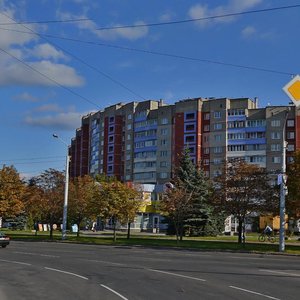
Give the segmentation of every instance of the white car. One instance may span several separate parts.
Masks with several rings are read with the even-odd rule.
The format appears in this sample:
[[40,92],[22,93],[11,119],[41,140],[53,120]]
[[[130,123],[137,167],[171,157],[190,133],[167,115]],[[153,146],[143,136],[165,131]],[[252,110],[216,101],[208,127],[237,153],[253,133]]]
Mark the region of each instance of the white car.
[[2,248],[5,248],[8,244],[9,246],[10,240],[10,239],[5,233],[1,232],[0,233],[0,244]]

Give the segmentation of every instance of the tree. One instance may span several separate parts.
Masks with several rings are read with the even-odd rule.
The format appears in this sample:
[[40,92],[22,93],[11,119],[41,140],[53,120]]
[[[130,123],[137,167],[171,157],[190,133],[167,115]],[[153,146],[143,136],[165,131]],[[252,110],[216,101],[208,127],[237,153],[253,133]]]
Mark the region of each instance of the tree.
[[40,175],[34,178],[35,184],[40,189],[39,207],[41,210],[41,217],[44,221],[50,225],[50,238],[53,239],[53,224],[61,223],[62,219],[64,198],[64,173],[60,171],[51,168],[46,170]]
[[261,168],[256,165],[247,164],[244,160],[238,159],[236,160],[226,161],[222,174],[215,181],[215,199],[220,207],[229,215],[233,215],[237,218],[239,226],[238,227],[238,243],[246,242],[244,234],[245,230],[245,217],[251,213],[265,212],[273,209],[272,201],[274,201],[274,189],[270,186],[268,177],[265,169]]
[[185,224],[191,234],[194,230],[198,235],[200,231],[203,234],[205,228],[208,223],[212,223],[213,214],[211,214],[212,208],[208,201],[211,189],[210,181],[206,177],[203,171],[200,167],[195,165],[191,160],[188,148],[186,149],[179,158],[179,164],[175,171],[175,177],[177,182],[180,182],[180,186],[184,188],[184,193],[191,196],[192,204],[190,208],[190,211],[185,220]]
[[130,223],[133,219],[138,211],[141,203],[141,195],[138,190],[123,183],[115,179],[106,179],[99,183],[99,188],[94,199],[95,207],[97,210],[99,215],[106,219],[110,218],[113,222],[114,240],[116,242],[116,226],[118,222],[121,224]]
[[0,217],[15,217],[22,213],[24,208],[22,200],[25,190],[25,184],[20,178],[19,174],[13,166],[4,166],[0,171]]
[[290,216],[288,217],[295,220],[300,217],[300,152],[299,150],[295,152],[294,157],[294,161],[287,166],[287,173],[288,177],[287,181],[288,193],[287,197],[286,206],[287,214]]
[[68,211],[69,219],[73,221],[77,225],[78,229],[77,234],[78,238],[80,233],[81,224],[84,219],[93,216],[93,198],[95,194],[96,186],[93,178],[87,175],[86,175],[82,177],[77,177],[72,180],[69,185],[69,196]]
[[183,236],[184,230],[184,225],[187,218],[191,211],[192,207],[192,201],[193,191],[189,192],[182,182],[178,179],[174,181],[174,185],[167,189],[164,193],[162,198],[160,202],[160,209],[164,215],[166,215],[173,224],[175,229],[176,239],[178,245],[180,239],[181,241]]

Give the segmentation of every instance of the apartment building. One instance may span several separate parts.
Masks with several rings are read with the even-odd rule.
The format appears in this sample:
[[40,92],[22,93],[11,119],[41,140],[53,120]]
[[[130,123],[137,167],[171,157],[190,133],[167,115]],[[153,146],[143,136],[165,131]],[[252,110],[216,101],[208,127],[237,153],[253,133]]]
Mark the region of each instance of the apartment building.
[[251,164],[256,164],[267,169],[270,174],[274,174],[273,180],[275,185],[276,175],[281,172],[284,147],[284,140],[287,140],[286,151],[286,163],[291,162],[293,152],[300,148],[300,110],[293,105],[281,106],[268,106],[264,108],[258,108],[258,99],[240,98],[233,99],[225,98],[194,98],[181,100],[171,105],[164,104],[162,100],[157,101],[151,100],[141,102],[119,103],[108,107],[101,111],[89,114],[82,119],[82,126],[76,132],[76,137],[71,141],[70,152],[71,158],[70,175],[74,176],[103,174],[116,176],[120,181],[144,184],[145,190],[152,190],[152,207],[148,207],[146,217],[151,225],[157,217],[154,205],[157,201],[165,183],[170,181],[179,156],[183,149],[188,148],[193,162],[203,168],[207,177],[212,178],[220,174],[225,160],[241,157]]

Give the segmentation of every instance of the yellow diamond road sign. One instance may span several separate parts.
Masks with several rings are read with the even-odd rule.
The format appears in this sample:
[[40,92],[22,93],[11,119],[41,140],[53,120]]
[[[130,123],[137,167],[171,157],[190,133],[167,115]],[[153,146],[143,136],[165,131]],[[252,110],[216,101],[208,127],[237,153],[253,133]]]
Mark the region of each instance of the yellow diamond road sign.
[[285,85],[283,89],[293,102],[295,105],[296,106],[300,106],[300,76],[298,75],[297,75],[287,84]]

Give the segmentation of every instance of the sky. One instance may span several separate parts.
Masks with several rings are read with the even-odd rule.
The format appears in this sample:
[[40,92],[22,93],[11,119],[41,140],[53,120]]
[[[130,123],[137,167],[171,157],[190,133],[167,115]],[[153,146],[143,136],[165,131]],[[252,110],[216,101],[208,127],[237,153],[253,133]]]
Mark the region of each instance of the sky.
[[[81,123],[81,117],[89,113],[120,102],[126,102],[163,99],[168,105],[183,99],[198,97],[258,98],[260,107],[271,105],[288,105],[289,99],[282,89],[292,78],[293,74],[300,74],[300,7],[277,9],[272,8],[300,5],[300,1],[292,0],[215,0],[97,0],[0,0],[0,169],[4,165],[13,165],[24,179],[35,176],[50,168],[64,170],[67,147]],[[59,135],[60,139],[52,138],[54,133]],[[180,22],[195,19],[199,21]]]

